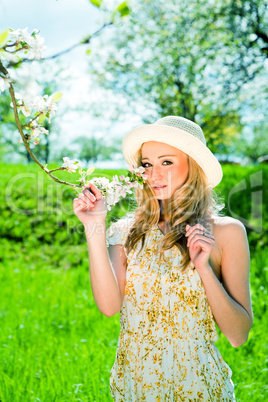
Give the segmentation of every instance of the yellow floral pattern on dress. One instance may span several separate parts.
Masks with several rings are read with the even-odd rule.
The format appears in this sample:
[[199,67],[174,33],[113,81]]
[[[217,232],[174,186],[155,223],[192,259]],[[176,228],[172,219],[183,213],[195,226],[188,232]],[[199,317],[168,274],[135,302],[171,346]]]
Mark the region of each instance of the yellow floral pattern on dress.
[[[136,250],[132,250],[127,256],[127,265],[125,293],[120,313],[120,331],[115,361],[110,374],[110,387],[112,398],[117,402],[141,401],[154,402],[180,401],[195,402],[235,402],[233,383],[231,379],[232,371],[222,357],[214,343],[218,338],[214,319],[200,276],[191,262],[184,273],[180,271],[181,255],[176,246],[164,252],[164,261],[159,262],[159,246],[155,243],[164,235],[156,224],[146,236],[144,250],[137,256],[141,246],[141,241]],[[135,218],[122,218],[110,226],[106,233],[107,245],[124,244],[129,230]]]

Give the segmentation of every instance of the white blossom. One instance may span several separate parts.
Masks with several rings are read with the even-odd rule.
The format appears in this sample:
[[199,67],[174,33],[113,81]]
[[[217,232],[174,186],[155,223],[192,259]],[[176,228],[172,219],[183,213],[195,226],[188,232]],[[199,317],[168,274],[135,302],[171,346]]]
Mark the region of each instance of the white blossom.
[[11,81],[12,80],[8,77],[0,77],[0,92],[2,92],[9,88]]
[[66,170],[72,173],[75,172],[78,167],[78,165],[74,163],[79,161],[75,160],[71,160],[67,157],[63,157],[64,164],[63,162],[62,167],[66,167],[68,169]]
[[[87,187],[87,184],[91,183],[95,185],[101,193],[105,199],[107,206],[107,210],[111,211],[111,206],[117,204],[121,197],[125,198],[127,194],[132,194],[132,188],[140,187],[142,190],[143,186],[144,181],[147,180],[148,176],[145,172],[143,175],[145,168],[141,167],[136,169],[129,167],[130,174],[126,177],[122,174],[118,179],[117,175],[113,176],[113,180],[110,182],[108,178],[102,177],[98,177],[93,178],[87,182],[85,182],[85,176],[81,170],[80,172],[81,176],[80,180],[84,182],[83,190]],[[143,182],[141,185],[140,181]]]
[[32,134],[34,138],[37,138],[39,134],[43,134],[48,135],[49,133],[49,131],[47,130],[42,126],[37,123],[35,119],[34,121],[31,122],[31,127],[32,125],[33,130]]
[[32,113],[32,109],[36,109],[34,110],[39,113],[44,115],[49,114],[49,123],[51,120],[51,118],[55,116],[55,112],[57,109],[57,104],[51,99],[54,97],[46,95],[42,96],[36,96],[33,100],[30,98],[26,100],[23,100],[21,95],[19,93],[15,93],[15,96],[18,101],[17,106],[20,111],[27,117]]
[[24,42],[28,43],[31,39],[31,36],[29,32],[28,34],[28,27],[27,27],[23,29],[18,29],[14,31],[12,31],[12,35],[15,39],[16,41],[20,42]]
[[48,95],[44,95],[43,97],[41,96],[36,96],[33,101],[32,106],[32,107],[36,109],[36,111],[41,113],[45,114],[49,113],[49,121],[50,123],[50,119],[55,116],[55,112],[57,109],[57,103],[52,101],[52,96],[48,97]]
[[44,46],[43,47],[44,39],[44,38],[37,34],[35,38],[32,38],[32,40],[29,44],[30,48],[27,53],[29,59],[35,59],[39,60],[43,58],[43,53],[46,49],[48,47]]
[[18,29],[12,32],[11,33],[12,39],[13,37],[16,42],[25,42],[28,48],[26,51],[29,59],[42,59],[43,57],[43,52],[46,48],[46,46],[43,46],[44,40],[45,39],[38,34],[38,30],[34,30],[32,35],[28,31],[28,27],[23,29]]
[[141,166],[137,168],[135,168],[132,170],[136,173],[144,173],[146,169],[142,166]]
[[31,108],[29,108],[24,105],[18,105],[18,110],[22,112],[25,115],[23,116],[29,117],[31,113]]
[[2,51],[1,54],[1,58],[4,60],[6,60],[11,63],[15,63],[19,61],[19,57],[15,54],[11,53],[7,51]]
[[100,177],[98,178],[94,178],[89,181],[92,182],[97,188],[105,190],[109,183],[110,183],[108,179],[104,177]]

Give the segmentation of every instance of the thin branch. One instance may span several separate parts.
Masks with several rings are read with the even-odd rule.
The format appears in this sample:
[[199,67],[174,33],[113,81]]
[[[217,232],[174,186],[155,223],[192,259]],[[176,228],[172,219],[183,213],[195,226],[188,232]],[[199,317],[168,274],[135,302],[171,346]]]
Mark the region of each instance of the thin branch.
[[[17,127],[19,132],[21,136],[25,147],[32,158],[40,167],[43,171],[47,174],[55,181],[59,183],[75,187],[81,188],[83,186],[80,184],[75,184],[64,181],[59,179],[50,173],[59,170],[68,170],[68,168],[62,167],[55,169],[49,170],[44,166],[42,164],[36,157],[33,153],[30,148],[26,137],[23,131],[23,128],[20,121],[19,116],[18,108],[17,107],[14,89],[10,82],[9,90],[12,100],[14,114]],[[75,48],[81,45],[90,43],[91,39],[102,31],[106,27],[111,25],[114,23],[111,21],[106,23],[93,34],[82,41],[58,53],[43,59],[42,60],[54,59],[60,56],[69,52]],[[3,73],[5,77],[9,76],[8,70],[4,67],[0,58],[0,71]],[[23,62],[30,61],[30,60],[25,58],[16,63],[9,63],[8,67],[15,67]],[[30,124],[39,117],[39,115],[32,119],[29,124]],[[13,53],[12,51],[8,53]],[[27,127],[28,125],[23,126]]]
[[59,170],[66,170],[66,168],[64,167],[61,167],[59,168],[54,169],[48,171],[50,172],[53,172]]
[[9,90],[12,100],[14,112],[15,120],[20,134],[24,143],[25,147],[31,156],[32,158],[40,167],[43,170],[55,181],[62,184],[68,185],[74,187],[81,187],[81,185],[70,183],[59,179],[53,175],[52,176],[51,171],[60,170],[66,170],[68,169],[64,167],[57,169],[55,169],[50,171],[42,165],[32,152],[28,144],[28,142],[24,134],[20,121],[17,108],[14,90],[12,84],[10,84]]
[[15,46],[18,42],[17,41],[12,44],[6,44],[4,48],[5,49],[7,47],[11,47]]
[[38,118],[44,113],[42,112],[39,113],[39,114],[32,119],[31,119],[29,123],[24,125],[24,126],[21,127],[23,128],[27,128],[31,129],[30,125],[31,125],[33,121],[34,121]]
[[62,51],[51,56],[49,56],[41,60],[47,60],[54,59],[60,56],[69,52],[75,48],[81,45],[85,44],[89,44],[92,38],[101,32],[104,28],[113,24],[113,22],[108,22],[110,23],[106,23],[94,33],[86,38],[86,39],[80,42],[75,44],[68,48]]
[[[54,59],[64,54],[68,53],[78,46],[86,44],[89,44],[92,38],[99,34],[102,30],[108,26],[112,25],[114,23],[111,21],[107,23],[106,23],[95,32],[82,41],[73,45],[66,49],[55,54],[51,56],[46,57],[35,61],[41,61]],[[15,67],[19,64],[20,64],[24,62],[28,62],[33,61],[27,58],[23,58],[25,59],[22,59],[16,63],[9,63],[8,68],[11,67]]]

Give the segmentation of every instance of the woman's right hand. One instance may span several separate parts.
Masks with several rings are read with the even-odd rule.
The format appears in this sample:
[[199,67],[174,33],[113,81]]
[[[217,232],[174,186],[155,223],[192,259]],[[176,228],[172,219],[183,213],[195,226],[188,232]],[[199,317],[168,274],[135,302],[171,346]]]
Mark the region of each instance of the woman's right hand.
[[93,183],[89,183],[83,191],[78,197],[73,200],[73,205],[74,213],[83,224],[99,222],[105,222],[106,217],[107,213],[107,204],[105,199],[101,193]]

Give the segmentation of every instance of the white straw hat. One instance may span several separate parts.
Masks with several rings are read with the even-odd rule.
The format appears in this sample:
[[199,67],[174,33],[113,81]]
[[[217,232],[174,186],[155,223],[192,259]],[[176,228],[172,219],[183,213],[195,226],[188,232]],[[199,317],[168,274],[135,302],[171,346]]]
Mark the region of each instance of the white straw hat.
[[143,125],[133,129],[126,134],[123,140],[122,147],[123,156],[128,164],[135,167],[138,167],[138,151],[144,142],[153,141],[162,142],[179,149],[194,159],[203,170],[207,177],[208,184],[214,187],[218,185],[222,178],[222,169],[219,162],[206,145],[206,141],[201,127],[195,123],[185,118],[177,116],[167,116],[156,121],[156,123]]

